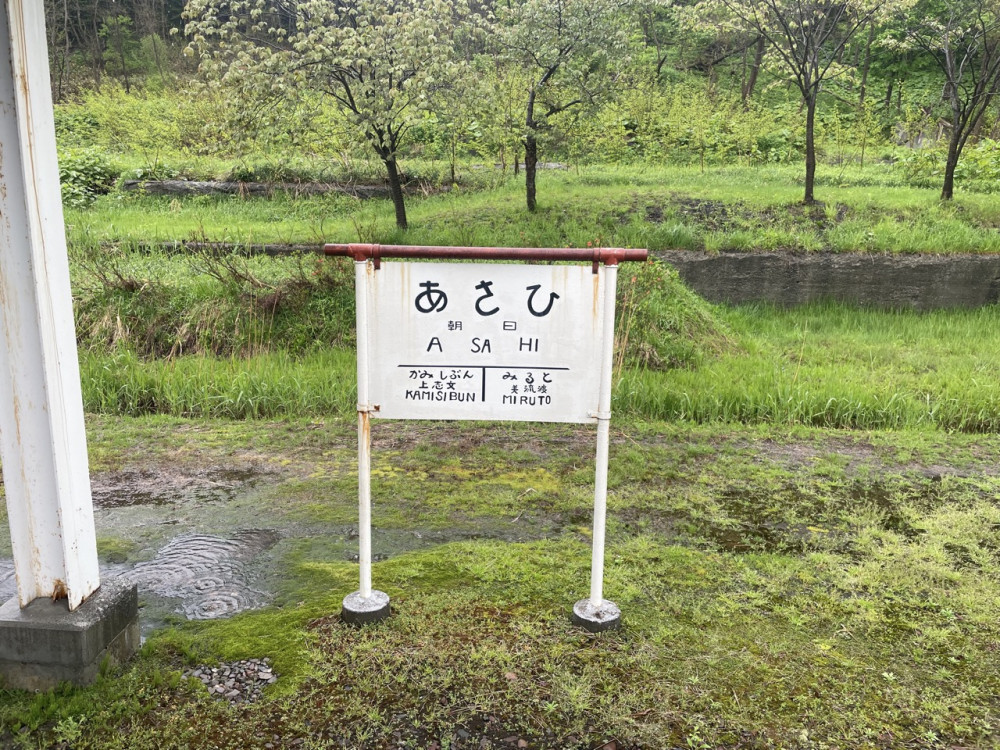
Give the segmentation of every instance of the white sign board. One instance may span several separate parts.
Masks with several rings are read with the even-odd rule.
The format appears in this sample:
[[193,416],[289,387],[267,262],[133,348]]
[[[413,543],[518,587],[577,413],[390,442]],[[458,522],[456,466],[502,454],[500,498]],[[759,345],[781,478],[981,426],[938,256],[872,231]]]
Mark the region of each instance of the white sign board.
[[373,417],[396,419],[491,420],[593,423],[598,412],[605,299],[605,269],[602,264],[595,274],[591,265],[568,265],[384,262],[377,271],[370,263],[367,271],[369,399]]

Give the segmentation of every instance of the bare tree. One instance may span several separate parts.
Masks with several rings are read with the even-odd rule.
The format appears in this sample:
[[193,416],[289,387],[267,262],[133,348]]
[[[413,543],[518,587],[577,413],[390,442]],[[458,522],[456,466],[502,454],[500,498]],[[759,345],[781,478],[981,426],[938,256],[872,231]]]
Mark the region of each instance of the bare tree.
[[66,85],[69,73],[71,49],[70,42],[70,29],[69,0],[48,0],[45,4],[50,70],[53,97],[56,102],[62,101],[66,95]]
[[943,201],[953,199],[955,173],[962,151],[992,102],[1000,84],[1000,3],[995,0],[928,0],[919,7],[917,14],[909,14],[906,22],[908,39],[934,59],[945,78],[942,97],[951,109],[951,125],[941,197]]

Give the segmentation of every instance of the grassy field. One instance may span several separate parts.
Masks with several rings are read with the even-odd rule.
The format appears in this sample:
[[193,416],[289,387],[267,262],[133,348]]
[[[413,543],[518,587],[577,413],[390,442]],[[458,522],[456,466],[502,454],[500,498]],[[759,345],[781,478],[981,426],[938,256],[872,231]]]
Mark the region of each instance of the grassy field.
[[[757,306],[729,310],[710,306],[690,293],[666,265],[654,262],[623,276],[618,326],[621,349],[613,403],[616,412],[633,419],[816,425],[850,429],[930,429],[995,433],[1000,427],[1000,309],[927,313],[865,310],[829,304],[786,310]],[[96,413],[138,415],[153,413],[195,417],[254,418],[328,416],[347,418],[354,409],[353,292],[349,261],[331,259],[307,266],[292,258],[235,260],[229,269],[175,256],[127,253],[104,282],[81,270],[77,310],[86,409]]]
[[653,250],[776,250],[899,253],[976,253],[1000,251],[1000,207],[992,194],[966,193],[944,205],[934,189],[907,187],[886,165],[865,168],[822,166],[817,194],[822,205],[802,207],[799,167],[719,167],[704,173],[692,168],[594,167],[544,171],[539,178],[539,210],[530,216],[524,211],[523,182],[519,179],[483,179],[476,173],[466,186],[423,197],[418,191],[409,201],[410,230],[397,231],[388,201],[362,202],[342,195],[318,197],[279,196],[272,200],[219,197],[176,199],[116,193],[99,198],[92,206],[67,211],[68,235],[73,245],[86,247],[103,242],[139,244],[195,240],[239,244],[270,243],[377,242],[391,244],[495,245],[549,247],[597,245],[643,247]]
[[[387,206],[343,198],[195,199],[108,196],[67,214],[92,472],[102,482],[164,477],[167,500],[142,508],[98,513],[99,552],[105,564],[136,565],[186,529],[228,538],[264,526],[280,541],[263,557],[271,606],[228,619],[194,622],[175,615],[150,635],[137,659],[87,688],[64,688],[38,695],[0,690],[0,748],[92,748],[753,748],[992,748],[1000,744],[1000,503],[1000,309],[912,314],[820,305],[791,310],[714,307],[694,296],[664,264],[650,263],[621,275],[605,594],[624,610],[623,629],[593,636],[569,624],[570,606],[588,593],[594,430],[548,424],[374,423],[375,585],[391,595],[395,616],[374,628],[356,631],[339,622],[340,599],[356,587],[357,567],[349,558],[356,515],[353,289],[349,263],[308,256],[275,258],[169,252],[149,246],[178,239],[249,244],[356,240],[439,244],[616,245],[720,249],[727,242],[759,247],[907,252],[992,251],[1000,210],[983,195],[940,206],[934,192],[899,187],[888,170],[824,171],[818,210],[803,211],[788,170],[591,170],[543,174],[542,211],[525,217],[516,183],[489,190],[459,190],[410,201],[412,230],[399,234]],[[229,706],[181,675],[184,667],[269,657],[280,679],[254,704]],[[192,503],[170,499],[177,476],[205,479],[234,467],[260,478],[255,490]]]
[[978,310],[921,313],[861,310],[844,305],[818,304],[792,310],[748,306],[718,313],[740,345],[735,351],[711,359],[694,368],[680,368],[661,373],[638,369],[625,372],[616,392],[622,410],[654,419],[816,425],[854,429],[942,429],[951,431],[996,432],[1000,426],[1000,341],[995,338],[1000,310],[992,306]]

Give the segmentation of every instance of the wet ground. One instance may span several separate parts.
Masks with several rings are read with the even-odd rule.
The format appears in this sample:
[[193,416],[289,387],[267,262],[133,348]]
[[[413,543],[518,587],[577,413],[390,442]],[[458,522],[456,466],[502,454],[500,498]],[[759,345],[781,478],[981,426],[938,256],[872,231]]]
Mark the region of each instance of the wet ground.
[[[356,523],[341,523],[305,518],[286,507],[274,509],[289,486],[297,488],[303,479],[300,473],[255,463],[221,467],[198,468],[173,465],[150,465],[94,474],[92,484],[102,578],[123,576],[139,585],[140,623],[143,636],[178,619],[202,620],[225,617],[271,604],[285,583],[280,560],[293,545],[305,545],[311,556],[333,561],[357,562],[358,532]],[[489,538],[512,542],[537,538],[548,530],[502,523],[476,523],[474,528],[372,528],[374,562],[399,554],[457,540]],[[0,530],[0,602],[16,596],[16,582],[7,529]],[[338,499],[356,507],[356,491],[351,497]]]
[[[277,529],[230,527],[220,534],[200,533],[191,529],[212,518],[212,512],[202,513],[207,505],[221,506],[249,492],[274,475],[244,468],[189,472],[166,467],[135,469],[96,475],[92,481],[98,535],[105,538],[112,532],[120,543],[110,551],[101,551],[101,577],[125,576],[138,584],[142,609],[141,626],[144,634],[164,624],[173,615],[197,620],[221,617],[266,605],[272,596],[258,586],[270,552],[281,536]],[[16,595],[13,561],[9,558],[0,558],[0,601]]]
[[[218,618],[284,601],[292,587],[289,559],[347,563],[357,559],[356,440],[350,425],[304,431],[293,425],[172,425],[148,455],[148,434],[138,427],[132,444],[122,440],[116,423],[107,422],[107,434],[118,447],[98,451],[113,456],[91,476],[103,577],[123,575],[139,585],[143,634],[178,620]],[[913,511],[1000,497],[994,456],[1000,445],[983,445],[980,437],[957,450],[929,445],[923,457],[856,436],[818,431],[805,437],[710,433],[679,436],[615,431],[613,437],[610,536],[657,533],[682,544],[707,545],[731,553],[824,549],[850,553],[856,512],[875,513],[879,526],[908,538],[923,533]],[[379,425],[373,430],[374,561],[454,541],[476,539],[516,542],[589,532],[594,433],[591,429],[559,426],[438,427],[419,424]],[[16,587],[5,522],[0,525],[0,602],[15,595]],[[470,497],[468,512],[450,496]]]

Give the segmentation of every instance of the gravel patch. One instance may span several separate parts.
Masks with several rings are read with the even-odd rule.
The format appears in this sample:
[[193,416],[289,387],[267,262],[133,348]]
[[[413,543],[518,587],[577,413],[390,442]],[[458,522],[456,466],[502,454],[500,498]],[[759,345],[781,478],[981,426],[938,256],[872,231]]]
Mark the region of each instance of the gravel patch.
[[216,667],[202,665],[187,669],[183,673],[184,678],[200,680],[206,687],[213,698],[227,701],[232,705],[257,701],[261,697],[263,688],[277,682],[278,676],[273,670],[269,658],[240,660],[235,662],[223,663]]

